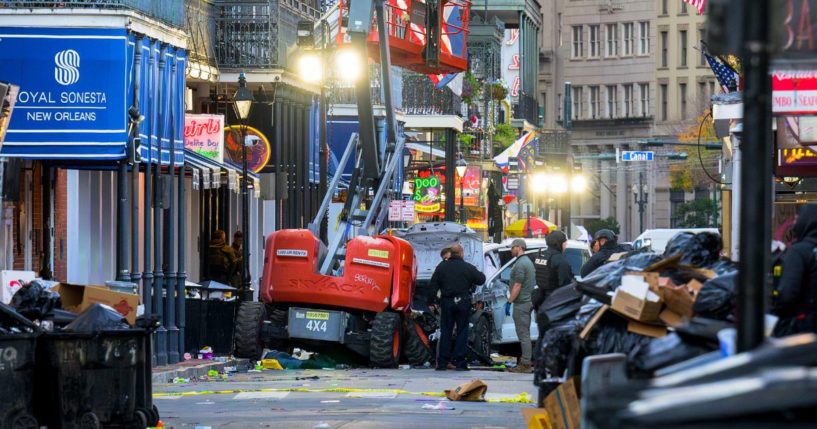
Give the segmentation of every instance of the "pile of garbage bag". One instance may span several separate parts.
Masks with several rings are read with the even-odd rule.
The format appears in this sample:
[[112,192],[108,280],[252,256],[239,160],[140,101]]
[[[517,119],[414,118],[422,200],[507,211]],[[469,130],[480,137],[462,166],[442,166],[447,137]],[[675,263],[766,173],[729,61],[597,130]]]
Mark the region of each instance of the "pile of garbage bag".
[[[629,374],[633,377],[648,377],[663,368],[717,350],[719,346],[717,331],[733,326],[735,318],[737,265],[721,256],[723,245],[719,234],[705,233],[680,233],[671,239],[663,254],[643,250],[630,252],[600,267],[579,281],[556,291],[537,309],[541,340],[537,347],[536,380],[579,375],[580,365],[573,364],[587,356],[614,353],[627,354]],[[614,302],[620,294],[630,299],[633,290],[642,290],[642,313],[627,312],[625,307]],[[622,288],[622,284],[634,282],[638,284]],[[643,308],[654,307],[651,313]]]

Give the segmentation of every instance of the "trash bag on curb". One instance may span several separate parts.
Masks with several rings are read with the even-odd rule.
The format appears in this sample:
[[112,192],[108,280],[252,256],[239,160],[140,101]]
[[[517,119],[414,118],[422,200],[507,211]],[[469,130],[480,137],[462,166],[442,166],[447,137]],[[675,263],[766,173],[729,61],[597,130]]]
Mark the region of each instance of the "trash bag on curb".
[[631,355],[631,368],[648,375],[652,375],[654,371],[704,354],[713,350],[699,345],[686,343],[679,335],[672,333],[667,336],[655,339],[645,344],[640,345]]
[[34,333],[40,329],[32,322],[18,313],[15,309],[5,304],[0,303],[0,336],[4,335],[24,333]]
[[625,273],[631,271],[642,271],[651,265],[661,260],[661,256],[653,252],[637,252],[629,257],[603,265],[577,283],[576,289],[583,294],[606,304],[610,304],[611,298],[607,296],[607,292],[617,289],[621,284],[622,278]]
[[42,320],[50,312],[54,309],[61,309],[60,295],[46,287],[40,280],[34,280],[23,285],[21,289],[16,292],[11,301],[11,306],[15,308],[18,313],[31,320]]
[[280,365],[285,369],[300,369],[304,362],[306,362],[293,357],[287,353],[275,350],[267,351],[263,356],[263,360],[268,360],[273,359],[277,360]]
[[696,315],[706,318],[721,320],[732,320],[735,311],[737,294],[736,289],[737,272],[734,271],[709,280],[705,282],[698,295],[693,306],[693,310]]
[[582,295],[571,285],[567,285],[557,289],[551,293],[539,307],[536,312],[536,320],[540,327],[545,327],[551,324],[559,322],[574,316],[581,306]]
[[64,328],[65,331],[87,333],[89,333],[106,330],[118,330],[131,328],[124,317],[118,312],[108,305],[98,303],[94,303],[74,320]]
[[628,321],[619,316],[612,314],[605,314],[590,333],[585,342],[585,350],[587,355],[593,355],[613,353],[621,353],[628,354],[636,348],[647,344],[654,339],[638,334],[632,333],[627,330]]
[[568,322],[550,327],[544,335],[541,342],[538,346],[537,372],[541,379],[552,377],[560,377],[566,370],[573,352],[575,351],[573,346],[575,338],[581,330],[579,322],[575,320],[570,320]]

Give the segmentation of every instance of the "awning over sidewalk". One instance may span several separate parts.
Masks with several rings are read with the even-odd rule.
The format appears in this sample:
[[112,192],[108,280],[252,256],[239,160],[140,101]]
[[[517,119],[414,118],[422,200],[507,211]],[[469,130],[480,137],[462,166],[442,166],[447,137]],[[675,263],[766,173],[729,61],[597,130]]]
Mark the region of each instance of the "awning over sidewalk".
[[[240,188],[241,169],[229,164],[223,164],[189,150],[185,150],[184,159],[186,164],[194,169],[193,177],[194,185],[194,189],[215,189],[222,186],[221,174],[226,174],[227,178],[227,185],[229,189],[238,192]],[[258,174],[250,172],[248,175],[251,180],[250,188],[254,189],[255,196],[258,197],[260,190],[260,179]]]

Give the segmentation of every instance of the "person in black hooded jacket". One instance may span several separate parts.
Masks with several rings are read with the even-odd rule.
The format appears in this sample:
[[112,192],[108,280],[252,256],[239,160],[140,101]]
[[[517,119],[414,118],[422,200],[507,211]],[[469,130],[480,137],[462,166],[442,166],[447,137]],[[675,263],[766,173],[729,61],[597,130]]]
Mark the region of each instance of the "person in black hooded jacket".
[[564,254],[567,243],[567,236],[561,231],[553,231],[546,236],[546,240],[547,248],[540,250],[534,259],[534,265],[536,269],[537,290],[534,294],[533,304],[533,308],[537,309],[546,298],[555,290],[572,282],[573,278],[572,270]]
[[772,312],[780,318],[774,332],[775,336],[781,336],[807,332],[817,333],[817,204],[810,204],[803,206],[793,229],[797,241],[787,251],[783,257],[782,266],[777,289],[773,292],[772,301]]
[[592,256],[582,267],[580,273],[582,277],[585,277],[591,273],[600,266],[604,265],[613,254],[626,251],[624,247],[619,245],[617,241],[617,237],[614,232],[608,229],[602,229],[596,232],[594,239],[599,243],[600,247],[599,251]]

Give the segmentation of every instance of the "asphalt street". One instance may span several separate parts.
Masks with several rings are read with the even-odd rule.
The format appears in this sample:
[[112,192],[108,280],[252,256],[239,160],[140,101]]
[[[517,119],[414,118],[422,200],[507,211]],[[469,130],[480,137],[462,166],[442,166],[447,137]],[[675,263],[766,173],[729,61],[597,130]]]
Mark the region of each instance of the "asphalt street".
[[[154,397],[166,428],[322,428],[516,428],[525,427],[521,409],[534,406],[535,392],[531,375],[489,371],[456,372],[452,371],[439,372],[429,369],[391,370],[353,369],[349,370],[290,370],[255,373],[241,372],[219,381],[192,380],[188,383],[154,385]],[[481,379],[488,385],[487,402],[452,402],[442,397],[443,391],[473,379]]]

